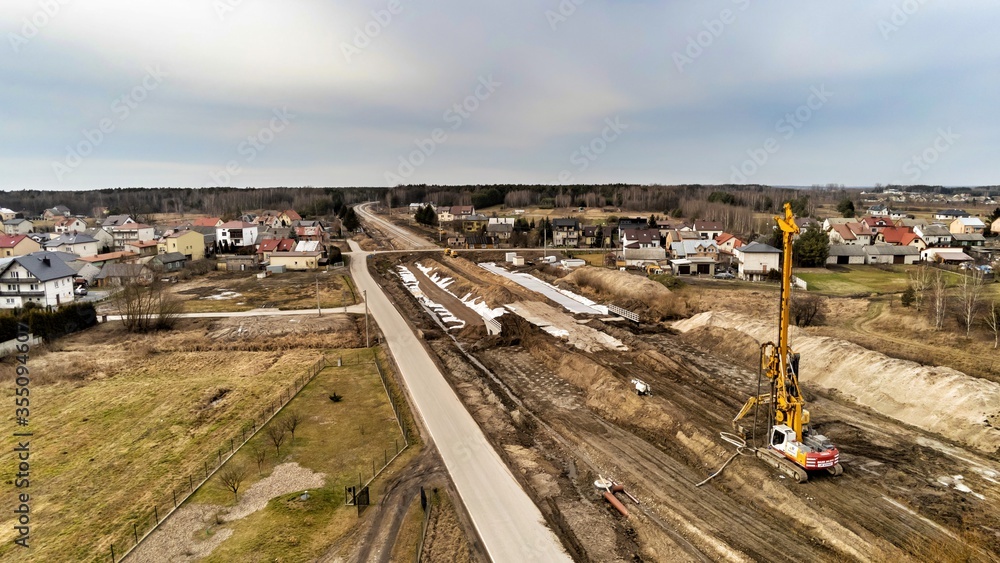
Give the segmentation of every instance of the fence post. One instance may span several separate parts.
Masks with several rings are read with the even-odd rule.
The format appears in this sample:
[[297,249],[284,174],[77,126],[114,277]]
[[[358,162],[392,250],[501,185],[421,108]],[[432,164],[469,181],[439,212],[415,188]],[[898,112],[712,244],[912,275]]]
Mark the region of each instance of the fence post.
[[158,513],[158,509],[156,505],[154,505],[154,518],[156,523],[158,524],[159,522]]
[[234,452],[234,442],[232,438],[231,441],[231,453]]
[[192,492],[193,492],[193,476],[189,475],[189,487]]
[[177,507],[176,490],[172,488],[173,500],[175,508]]
[[112,563],[114,563],[116,558],[115,559],[115,554],[113,542],[110,547],[111,551],[111,557]]
[[135,542],[136,546],[138,544],[138,540],[137,527],[136,523],[133,523],[133,527]]

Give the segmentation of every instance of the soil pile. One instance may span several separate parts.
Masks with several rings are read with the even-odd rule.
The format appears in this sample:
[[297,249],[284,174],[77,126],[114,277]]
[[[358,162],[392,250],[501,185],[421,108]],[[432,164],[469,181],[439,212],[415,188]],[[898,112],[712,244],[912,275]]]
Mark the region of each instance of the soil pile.
[[[968,445],[983,452],[992,453],[1000,450],[1000,430],[995,426],[1000,414],[1000,384],[972,377],[950,368],[921,365],[911,361],[895,359],[848,342],[831,338],[814,336],[792,327],[790,337],[794,350],[802,354],[801,369],[802,381],[829,389],[887,416]],[[674,324],[674,328],[686,333],[706,326],[736,331],[750,336],[759,342],[773,341],[776,335],[774,325],[740,315],[706,312]],[[728,348],[729,344],[725,338],[716,340],[719,347]]]
[[557,286],[566,283],[590,290],[619,304],[636,311],[649,311],[642,314],[658,319],[676,318],[684,316],[688,313],[688,306],[686,302],[661,284],[645,277],[617,270],[591,267],[582,267],[557,280]]

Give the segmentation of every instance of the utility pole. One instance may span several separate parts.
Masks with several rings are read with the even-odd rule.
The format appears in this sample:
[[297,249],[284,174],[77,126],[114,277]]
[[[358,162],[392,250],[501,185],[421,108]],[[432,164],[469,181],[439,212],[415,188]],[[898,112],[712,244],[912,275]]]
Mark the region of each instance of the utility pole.
[[369,314],[368,310],[367,291],[363,289],[363,296],[365,304],[365,324],[366,344],[366,348],[370,347],[369,342],[369,325],[368,314]]

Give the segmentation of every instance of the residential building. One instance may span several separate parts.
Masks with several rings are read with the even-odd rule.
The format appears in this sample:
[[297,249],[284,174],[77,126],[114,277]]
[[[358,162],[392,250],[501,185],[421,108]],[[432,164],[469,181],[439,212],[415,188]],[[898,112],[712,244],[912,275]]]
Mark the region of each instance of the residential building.
[[499,240],[505,242],[510,240],[513,234],[513,223],[492,223],[492,222],[486,225],[486,234],[495,237]]
[[659,246],[652,246],[648,247],[627,247],[622,250],[617,262],[618,266],[631,267],[643,267],[647,264],[653,263],[658,264],[665,263],[666,259],[666,249]]
[[951,247],[930,247],[921,252],[921,260],[932,262],[956,265],[966,262],[974,262],[973,258],[964,252],[964,249]]
[[714,240],[725,231],[722,222],[696,220],[693,224],[693,230],[698,233],[700,238],[703,240]]
[[738,278],[753,281],[760,281],[766,279],[769,272],[779,270],[781,251],[769,245],[758,242],[754,242],[736,249],[735,256],[738,262]]
[[326,234],[321,224],[317,221],[298,221],[294,228],[295,236],[300,240],[318,241],[323,242],[326,240]]
[[686,240],[671,244],[670,250],[672,258],[670,262],[671,268],[674,275],[711,275],[715,274],[715,268],[719,261],[719,249],[714,240]]
[[319,262],[322,256],[322,252],[318,251],[299,252],[295,251],[275,251],[270,253],[270,266],[283,266],[288,270],[293,271],[314,270],[319,267]]
[[64,217],[68,217],[71,213],[68,207],[62,205],[58,205],[53,208],[44,210],[41,216],[43,220],[53,220],[57,218]]
[[967,249],[967,248],[983,246],[985,245],[985,236],[981,233],[953,233],[952,236],[953,245]]
[[137,241],[125,242],[122,250],[135,253],[142,257],[156,256],[159,251],[159,241],[154,239],[153,240]]
[[876,217],[889,217],[891,212],[885,205],[881,204],[877,204],[868,208],[867,212],[869,216]]
[[240,247],[255,246],[258,232],[258,226],[254,223],[242,221],[231,221],[216,227],[216,239],[219,244]]
[[43,307],[55,307],[74,302],[73,279],[75,271],[53,253],[37,252],[27,255],[0,259],[0,307],[9,309],[22,307],[29,303],[34,303]]
[[178,252],[166,252],[168,253],[158,254],[146,264],[156,272],[175,272],[183,269],[188,259],[185,255]]
[[296,222],[302,220],[302,218],[294,209],[288,209],[281,212],[278,216],[279,223],[283,226],[287,227],[290,226]]
[[609,248],[612,244],[612,236],[613,230],[611,227],[595,225],[582,226],[581,235],[581,245],[593,248]]
[[553,246],[560,246],[579,247],[580,225],[578,219],[568,218],[557,218],[552,221],[552,242]]
[[983,221],[975,217],[960,217],[953,220],[949,226],[949,231],[954,234],[971,234],[976,233],[983,234],[985,229],[985,225]]
[[53,229],[56,233],[82,233],[88,228],[87,224],[79,218],[75,217],[59,217],[54,220]]
[[5,258],[25,255],[40,251],[42,247],[37,241],[25,235],[10,236],[6,235],[0,235],[0,256]]
[[261,263],[269,263],[271,255],[275,252],[290,252],[295,249],[296,243],[295,239],[285,238],[278,239],[268,239],[262,240],[258,246],[257,254],[260,256]]
[[136,223],[136,222],[130,215],[110,215],[101,222],[101,227],[108,229],[115,227],[122,226],[127,224]]
[[941,224],[932,224],[924,226],[915,226],[914,231],[924,242],[927,247],[945,247],[951,245],[952,233]]
[[96,256],[99,252],[99,242],[95,238],[83,233],[78,233],[74,234],[63,234],[45,243],[44,246],[47,251],[55,251],[71,253],[81,257],[85,257]]
[[883,229],[895,226],[890,217],[865,217],[861,219],[860,223],[864,224],[871,232],[874,237]]
[[7,221],[13,219],[17,217],[17,212],[5,207],[0,207],[0,221]]
[[623,232],[626,230],[648,229],[648,219],[639,217],[637,218],[620,218],[617,227],[617,235],[619,240],[621,240],[623,236]]
[[[460,223],[462,232],[469,234],[480,234],[484,232],[489,220],[485,215],[472,213],[474,214],[469,214],[455,215],[455,221]],[[471,205],[466,207],[471,209]],[[452,208],[454,211],[455,207]]]
[[118,251],[125,250],[127,244],[147,241],[151,241],[155,239],[155,229],[151,226],[133,222],[114,226],[108,228],[112,235],[114,240],[113,248]]
[[620,241],[623,249],[630,249],[655,248],[660,247],[660,239],[658,230],[647,229],[622,229]]
[[934,216],[935,220],[947,221],[951,221],[957,218],[970,217],[969,213],[963,210],[957,209],[947,209],[945,210],[937,211]]
[[90,236],[96,240],[98,244],[98,253],[106,253],[111,251],[114,246],[114,237],[110,232],[101,227],[94,227],[86,229],[83,233]]
[[10,236],[25,235],[32,233],[35,230],[32,222],[26,219],[20,218],[14,218],[3,222],[4,228],[4,233]]
[[743,241],[734,235],[729,233],[723,233],[717,237],[715,241],[720,253],[727,254],[733,254],[736,248],[739,248],[743,246]]
[[191,227],[209,227],[214,228],[220,226],[224,223],[221,218],[217,217],[206,217],[202,218],[198,218],[191,222]]
[[455,217],[451,212],[451,207],[439,207],[437,210],[437,220],[439,225],[445,224],[454,221]]
[[454,220],[462,220],[466,216],[470,216],[476,214],[474,206],[468,205],[451,206],[450,213],[454,216]]
[[109,262],[104,264],[100,273],[96,276],[95,281],[99,287],[115,287],[125,285],[130,283],[143,284],[151,283],[154,278],[154,273],[146,264]]
[[184,256],[187,260],[202,260],[205,256],[205,243],[204,236],[199,232],[194,230],[188,229],[179,230],[175,229],[166,233],[159,239],[157,250],[159,254],[172,253],[179,253]]

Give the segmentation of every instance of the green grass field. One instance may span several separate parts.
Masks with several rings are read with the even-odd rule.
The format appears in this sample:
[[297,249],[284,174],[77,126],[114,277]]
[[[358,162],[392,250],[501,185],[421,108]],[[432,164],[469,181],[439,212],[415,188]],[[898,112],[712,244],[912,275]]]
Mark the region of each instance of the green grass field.
[[[293,462],[326,476],[323,487],[309,490],[311,497],[306,501],[300,501],[298,492],[273,498],[265,508],[241,520],[222,525],[233,530],[233,535],[203,560],[223,562],[251,560],[272,561],[313,561],[357,522],[357,509],[344,503],[344,486],[357,485],[359,476],[366,481],[372,476],[372,464],[379,469],[394,453],[394,448],[403,446],[403,440],[384,389],[373,364],[369,361],[359,364],[353,362],[343,367],[328,367],[297,395],[283,412],[293,410],[303,415],[304,420],[296,430],[294,441],[283,443],[279,459],[264,429],[227,463],[243,464],[251,470],[240,491],[245,491],[261,478],[266,477],[276,464]],[[219,481],[220,470],[189,502],[193,503],[232,506],[234,496]],[[254,444],[269,450],[263,473],[259,474],[251,452]],[[394,467],[401,467],[419,448],[413,448],[402,455]],[[344,398],[339,402],[332,402],[329,397],[335,392]],[[269,425],[279,424],[283,416],[279,414]],[[377,503],[377,490],[372,490],[372,503]]]
[[[897,293],[904,291],[910,283],[910,275],[920,266],[895,266],[885,269],[876,266],[858,265],[856,266],[835,266],[828,269],[806,269],[796,270],[794,275],[807,282],[809,291],[838,296]],[[949,286],[955,286],[961,278],[958,274],[945,271],[943,273]]]

